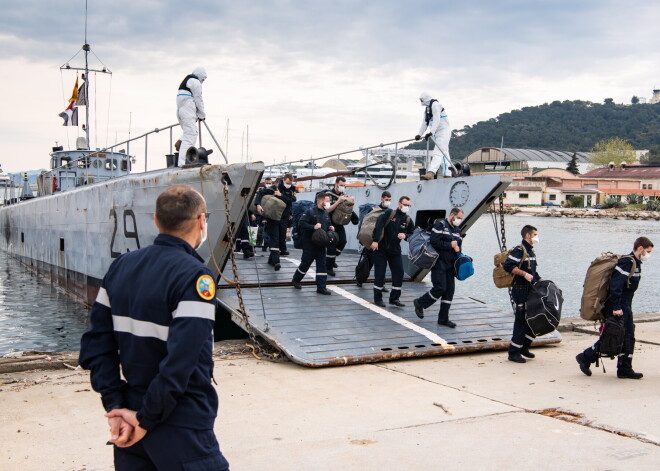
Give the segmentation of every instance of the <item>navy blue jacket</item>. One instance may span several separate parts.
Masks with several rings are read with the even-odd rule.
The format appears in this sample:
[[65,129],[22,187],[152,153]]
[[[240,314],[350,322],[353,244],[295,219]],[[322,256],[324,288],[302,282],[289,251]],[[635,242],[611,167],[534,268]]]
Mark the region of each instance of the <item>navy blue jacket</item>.
[[628,286],[628,279],[629,275],[633,269],[633,260],[629,258],[620,258],[612,274],[609,290],[608,297],[605,304],[605,311],[610,313],[613,311],[626,309],[632,311],[632,301],[634,294],[638,287],[641,277],[641,268],[642,262],[634,256],[633,251],[629,254],[634,258],[635,268]]
[[[540,277],[537,272],[537,260],[532,245],[523,240],[520,246],[514,247],[509,256],[503,265],[504,270],[511,273],[513,269],[519,266],[523,256],[523,245],[527,253],[527,256],[520,267],[520,269],[528,273],[532,274],[534,282],[539,281]],[[512,289],[527,289],[532,285],[523,276],[514,275]]]
[[453,265],[456,253],[451,244],[452,240],[458,242],[459,250],[462,246],[462,238],[460,228],[456,226],[452,227],[446,219],[436,222],[433,226],[431,233],[430,242],[438,253],[438,260],[444,262],[445,265]]
[[[373,235],[373,240],[379,241],[379,246],[378,251],[385,251],[389,254],[397,255],[401,253],[401,239],[397,238],[399,233],[404,233],[406,236],[405,241],[414,231],[414,225],[410,217],[402,212],[397,208],[396,210],[392,209],[385,210],[377,219]],[[386,225],[386,223],[392,215],[390,222]],[[395,211],[393,215],[391,211]]]
[[286,203],[286,207],[282,215],[282,220],[288,219],[288,217],[292,215],[292,203],[296,201],[296,195],[297,191],[293,185],[287,189],[284,185],[283,181],[279,181],[278,184],[268,188],[264,188],[257,192],[255,199],[255,206],[260,204],[264,195],[273,195],[276,189],[282,194],[278,198]]
[[81,342],[80,363],[83,368],[91,370],[91,381],[93,389],[101,394],[105,410],[123,407],[138,411],[137,416],[141,427],[150,430],[162,423],[203,430],[212,430],[218,407],[217,393],[211,382],[213,369],[212,351],[213,343],[212,331],[215,318],[215,282],[211,272],[191,246],[181,239],[169,235],[160,234],[151,246],[124,254],[114,261],[104,278],[98,295],[90,313],[90,327],[83,335]]
[[312,243],[312,235],[315,231],[314,227],[317,223],[321,223],[321,228],[327,231],[330,225],[332,225],[329,213],[324,209],[320,209],[317,207],[312,207],[303,213],[300,219],[299,224],[302,234],[302,239],[303,243]]

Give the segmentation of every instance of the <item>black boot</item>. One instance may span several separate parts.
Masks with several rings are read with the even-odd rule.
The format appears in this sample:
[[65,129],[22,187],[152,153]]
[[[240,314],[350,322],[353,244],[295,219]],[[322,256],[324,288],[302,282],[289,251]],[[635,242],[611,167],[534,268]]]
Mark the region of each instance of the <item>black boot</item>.
[[413,302],[416,315],[421,319],[425,318],[424,317],[424,312],[423,308],[419,304],[417,299],[416,298]]
[[524,347],[521,351],[521,355],[524,357],[531,359],[535,358],[535,354],[530,351],[528,347]]
[[627,356],[619,356],[617,366],[617,378],[637,379],[641,379],[643,377],[643,373],[635,372],[632,367],[632,359]]
[[520,353],[509,353],[508,358],[508,360],[513,362],[520,363],[526,363],[526,362],[525,358],[522,357]]
[[581,353],[576,356],[576,361],[578,362],[580,370],[585,374],[585,375],[590,376],[592,375],[592,371],[590,369],[591,361],[588,360],[584,353]]

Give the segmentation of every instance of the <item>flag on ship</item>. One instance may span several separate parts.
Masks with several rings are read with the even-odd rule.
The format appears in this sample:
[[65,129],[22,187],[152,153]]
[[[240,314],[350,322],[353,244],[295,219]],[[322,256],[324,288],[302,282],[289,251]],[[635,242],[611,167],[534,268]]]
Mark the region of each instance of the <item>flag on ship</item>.
[[69,100],[69,105],[66,110],[58,115],[60,117],[64,120],[63,126],[78,126],[78,106],[86,106],[85,96],[83,88],[84,86],[85,77],[83,74],[83,84],[79,88],[77,76],[71,96]]

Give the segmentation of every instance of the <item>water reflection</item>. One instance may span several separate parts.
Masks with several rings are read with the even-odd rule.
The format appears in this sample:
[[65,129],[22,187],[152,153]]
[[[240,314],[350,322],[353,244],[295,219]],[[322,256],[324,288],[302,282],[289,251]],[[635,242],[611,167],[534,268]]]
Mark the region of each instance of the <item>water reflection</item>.
[[74,301],[64,294],[56,290],[52,285],[33,274],[5,253],[0,251],[0,264],[4,267],[0,272],[0,355],[15,351],[35,350],[50,351],[78,350],[80,337],[86,326],[88,309],[82,304]]

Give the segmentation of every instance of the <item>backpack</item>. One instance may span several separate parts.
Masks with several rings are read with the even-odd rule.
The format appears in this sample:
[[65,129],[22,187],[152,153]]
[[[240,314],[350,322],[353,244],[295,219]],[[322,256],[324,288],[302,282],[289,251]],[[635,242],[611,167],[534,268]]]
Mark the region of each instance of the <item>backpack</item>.
[[372,265],[369,257],[367,253],[367,249],[366,248],[362,250],[358,263],[355,268],[355,280],[358,286],[360,286],[368,280],[371,271]]
[[378,204],[368,203],[366,203],[359,206],[359,207],[358,213],[359,219],[360,226],[364,218],[374,207],[378,206]]
[[[512,287],[513,281],[515,275],[506,271],[503,267],[503,265],[513,250],[518,247],[522,247],[523,251],[523,255],[519,264],[518,267],[520,269],[525,259],[529,258],[526,250],[524,246],[520,245],[510,250],[501,252],[494,256],[494,263],[495,267],[493,271],[493,281],[497,288],[508,288]],[[531,266],[531,261],[527,264]]]
[[434,247],[430,244],[431,232],[419,227],[417,227],[408,239],[408,244],[409,250],[408,255],[409,261],[418,267],[424,269],[431,269],[435,264],[438,258],[438,254]]
[[609,292],[609,286],[612,274],[619,260],[626,257],[632,259],[633,265],[627,280],[627,286],[629,286],[630,280],[636,269],[636,263],[634,257],[627,255],[619,255],[607,252],[596,258],[591,264],[586,273],[581,301],[580,314],[581,318],[592,321],[603,320],[603,315],[602,311]]
[[[395,213],[392,209],[383,210],[380,206],[376,206],[367,214],[364,217],[359,228],[357,237],[360,242],[365,248],[369,248],[374,241],[373,236],[377,220],[384,211],[390,211],[389,215],[385,222],[384,228],[389,224]],[[381,240],[384,234],[384,230],[381,236]]]
[[547,334],[555,330],[559,324],[563,302],[562,292],[551,280],[543,280],[532,284],[527,297],[525,305],[526,311],[525,316],[525,320],[535,336],[539,336]]
[[622,316],[609,316],[602,324],[600,328],[599,355],[602,357],[608,357],[613,358],[621,353],[623,349],[623,345],[625,338],[625,330],[623,318]]
[[473,259],[470,257],[462,253],[458,253],[455,258],[454,262],[454,266],[455,276],[459,281],[463,281],[473,275],[474,273]]
[[282,217],[283,213],[286,208],[286,204],[284,201],[273,195],[264,195],[261,201],[261,205],[263,209],[263,215],[267,218],[276,221],[280,221]]
[[314,201],[300,200],[292,203],[292,214],[293,218],[292,223],[292,237],[294,245],[294,248],[302,249],[302,231],[299,226],[299,222],[303,214],[308,210],[314,207]]
[[331,214],[331,219],[333,224],[340,225],[346,225],[350,223],[353,212],[355,201],[352,197],[350,197],[342,202],[338,204],[334,210]]

